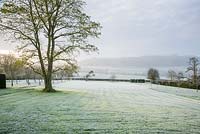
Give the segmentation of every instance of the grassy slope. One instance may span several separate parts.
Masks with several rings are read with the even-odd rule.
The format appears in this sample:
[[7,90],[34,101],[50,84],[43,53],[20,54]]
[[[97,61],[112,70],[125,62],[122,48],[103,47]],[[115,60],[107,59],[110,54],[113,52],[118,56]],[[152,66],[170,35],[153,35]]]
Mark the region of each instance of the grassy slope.
[[91,90],[77,91],[50,93],[46,94],[36,90],[14,89],[0,90],[0,133],[56,133],[107,133],[153,133],[160,132],[163,133],[200,133],[200,105],[199,101],[169,94],[159,92],[147,89],[144,89],[145,87],[134,85],[133,90],[125,89],[120,89],[120,86],[117,85],[109,90],[103,89],[92,91]]

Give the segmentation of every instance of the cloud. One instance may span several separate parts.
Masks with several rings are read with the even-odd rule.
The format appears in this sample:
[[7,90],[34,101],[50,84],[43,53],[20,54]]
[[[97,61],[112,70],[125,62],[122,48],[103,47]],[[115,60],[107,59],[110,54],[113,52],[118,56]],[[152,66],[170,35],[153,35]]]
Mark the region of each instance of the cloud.
[[[102,35],[100,39],[96,41],[92,41],[100,48],[100,56],[113,56],[133,56],[163,54],[178,54],[185,55],[194,54],[199,55],[200,45],[200,0],[108,0],[104,1],[100,0],[86,0],[86,12],[91,16],[93,20],[99,21],[103,27],[102,31]],[[7,44],[6,49],[10,48]],[[1,46],[2,42],[0,44],[0,49],[2,48]]]
[[[94,19],[101,22],[103,26],[101,41],[100,49],[103,56],[113,56],[113,52],[106,51],[109,50],[114,49],[115,53],[114,55],[119,56],[134,55],[132,56],[143,55],[148,55],[156,53],[163,54],[181,54],[186,55],[191,54],[198,54],[198,48],[200,51],[200,22],[200,0],[134,0],[107,0],[106,2],[101,0],[87,0],[88,5],[87,9],[89,9],[88,12]],[[123,53],[120,51],[123,50]]]

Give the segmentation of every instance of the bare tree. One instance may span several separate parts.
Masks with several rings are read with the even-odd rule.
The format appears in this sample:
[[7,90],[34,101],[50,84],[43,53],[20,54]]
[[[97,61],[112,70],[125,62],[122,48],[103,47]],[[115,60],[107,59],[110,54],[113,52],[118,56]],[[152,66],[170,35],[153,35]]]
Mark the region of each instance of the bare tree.
[[198,73],[199,60],[195,57],[193,57],[189,59],[189,67],[188,67],[186,72],[192,72],[192,77],[193,85],[194,83],[197,87],[198,89],[198,82],[197,84],[198,79],[197,81],[198,76],[197,71]]
[[78,69],[79,69],[77,65],[73,64],[74,65],[66,66],[65,67],[63,71],[64,71],[64,75],[65,73],[68,78],[70,77],[73,77],[73,74],[78,73]]
[[177,76],[176,77],[178,81],[178,85],[179,87],[181,83],[181,79],[182,81],[185,77],[184,78],[184,73],[182,72],[178,72]]
[[178,82],[179,81],[184,78],[184,76],[183,72],[178,72],[177,77]]
[[78,73],[78,71],[79,67],[77,65],[73,64],[74,65],[66,66],[65,65],[64,69],[56,73],[56,77],[59,77],[61,80],[62,81],[64,77],[71,78],[69,77],[73,77],[74,74]]
[[11,81],[11,85],[12,87],[14,83],[13,82],[13,81],[16,77],[17,75],[23,67],[24,65],[24,63],[22,59],[19,59],[14,56],[15,55],[10,54],[9,55],[5,55],[1,57],[0,62],[0,66],[1,66],[8,77],[8,79],[9,77]]
[[168,72],[168,76],[172,82],[173,81],[177,78],[177,75],[175,71],[171,70],[169,70]]
[[[5,72],[3,70],[3,68],[0,64],[0,73],[1,73]],[[0,59],[2,58],[0,55]],[[1,63],[1,60],[0,61]]]
[[95,75],[94,70],[93,72],[92,70],[87,73],[89,74],[86,74],[85,79],[86,77],[86,82],[90,77],[94,77]]
[[148,74],[148,79],[152,80],[153,81],[160,79],[159,71],[156,69],[150,68],[152,69],[149,69],[148,73],[147,76]]
[[[0,10],[0,24],[1,30],[4,34],[7,33],[12,36],[16,40],[20,41],[22,45],[18,47],[19,49],[27,59],[29,65],[34,71],[42,76],[44,80],[45,87],[43,91],[48,92],[52,92],[56,91],[52,87],[52,74],[64,68],[57,67],[61,62],[67,65],[72,65],[76,59],[75,52],[82,50],[86,52],[96,51],[98,49],[93,45],[89,44],[89,38],[97,38],[100,34],[100,24],[93,21],[91,21],[90,17],[84,12],[83,8],[86,3],[81,0],[4,0],[2,6]],[[40,69],[34,68],[35,65],[40,65]]]
[[31,69],[27,67],[24,68],[25,76],[25,77],[27,85],[31,85],[30,80],[33,73]]

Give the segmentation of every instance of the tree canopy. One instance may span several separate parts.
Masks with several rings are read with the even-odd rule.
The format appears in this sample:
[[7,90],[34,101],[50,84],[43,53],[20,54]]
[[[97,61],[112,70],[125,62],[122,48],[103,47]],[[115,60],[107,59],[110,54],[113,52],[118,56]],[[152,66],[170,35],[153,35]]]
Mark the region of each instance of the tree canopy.
[[[91,19],[84,11],[84,7],[86,3],[81,0],[2,0],[3,3],[0,9],[0,31],[6,34],[13,39],[20,41],[21,46],[17,46],[19,50],[26,59],[29,66],[37,73],[41,75],[44,79],[45,83],[45,87],[44,91],[48,92],[55,91],[52,87],[52,74],[63,69],[67,66],[76,64],[76,53],[82,51],[87,52],[98,51],[97,47],[89,43],[90,38],[99,38],[101,28],[100,24],[93,21]],[[63,66],[61,67],[61,63]]]

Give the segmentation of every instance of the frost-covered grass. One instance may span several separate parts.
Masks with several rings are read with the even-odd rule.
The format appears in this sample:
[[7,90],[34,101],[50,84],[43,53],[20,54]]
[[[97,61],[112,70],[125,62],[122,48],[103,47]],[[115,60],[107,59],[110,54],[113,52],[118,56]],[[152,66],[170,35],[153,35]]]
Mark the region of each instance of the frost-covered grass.
[[0,90],[0,133],[38,133],[114,133],[160,133],[195,133],[200,133],[200,101],[198,100],[169,93],[165,93],[161,91],[152,90],[148,84],[140,84],[109,82],[96,82],[74,81],[68,81],[64,83],[57,83],[53,86],[57,89],[60,89],[60,92],[54,93],[42,93],[41,91],[30,89],[14,89]]
[[172,94],[185,97],[194,99],[199,100],[200,100],[200,90],[192,89],[188,89],[176,87],[165,86],[159,85],[153,85],[152,88],[153,90],[166,93],[171,94]]

